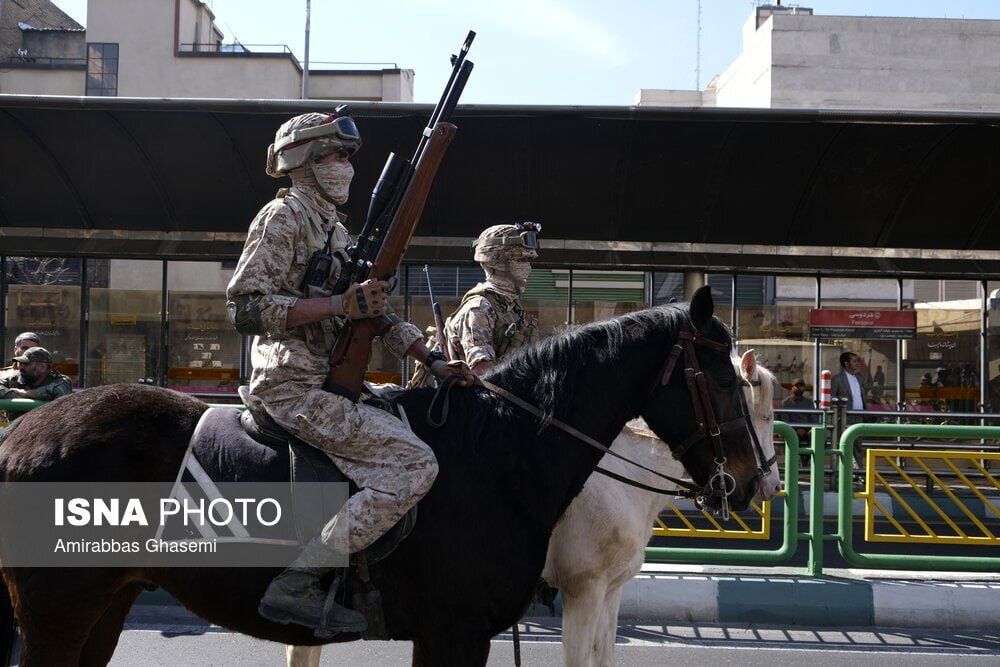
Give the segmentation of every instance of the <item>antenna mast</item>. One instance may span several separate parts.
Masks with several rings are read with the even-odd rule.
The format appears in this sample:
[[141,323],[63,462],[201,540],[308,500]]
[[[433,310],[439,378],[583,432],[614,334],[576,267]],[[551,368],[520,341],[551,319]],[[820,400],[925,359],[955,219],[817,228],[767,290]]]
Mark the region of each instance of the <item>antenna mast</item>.
[[701,44],[701,21],[702,9],[701,0],[697,0],[697,21],[696,44],[696,65],[695,70],[696,80],[695,89],[700,91],[700,66]]
[[302,76],[301,99],[308,99],[309,93],[309,69],[310,29],[311,7],[311,0],[306,0],[306,15],[305,28],[304,59]]

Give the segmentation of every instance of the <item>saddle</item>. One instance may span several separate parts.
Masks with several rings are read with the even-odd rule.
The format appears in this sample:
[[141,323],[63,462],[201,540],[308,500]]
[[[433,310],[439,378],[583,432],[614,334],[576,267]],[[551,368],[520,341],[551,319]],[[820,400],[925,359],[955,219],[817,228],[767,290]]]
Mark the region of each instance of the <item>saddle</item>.
[[[341,482],[349,484],[350,496],[360,490],[323,452],[292,435],[267,416],[258,419],[248,410],[235,408],[209,408],[191,439],[189,472],[203,472],[210,482],[288,482],[296,535],[286,536],[303,545],[313,538],[339,510],[343,497],[329,493],[329,487],[315,482]],[[416,519],[416,507],[412,507],[390,530],[364,551],[367,563],[374,563],[388,556],[413,529]],[[392,401],[379,401],[375,406],[385,409],[393,406]]]

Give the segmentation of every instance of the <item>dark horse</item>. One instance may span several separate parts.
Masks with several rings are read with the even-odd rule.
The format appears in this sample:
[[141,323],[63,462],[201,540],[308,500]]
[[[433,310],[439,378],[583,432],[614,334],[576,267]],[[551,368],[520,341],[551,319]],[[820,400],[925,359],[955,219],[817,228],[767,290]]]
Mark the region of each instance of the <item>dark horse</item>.
[[[552,528],[600,460],[601,453],[480,387],[452,391],[450,419],[437,431],[412,417],[425,414],[433,392],[426,390],[407,392],[401,399],[417,434],[434,448],[441,470],[432,491],[420,502],[417,526],[397,550],[370,570],[373,581],[382,593],[389,636],[414,642],[413,663],[420,665],[482,665],[487,661],[491,637],[512,625],[527,607],[542,569]],[[741,387],[730,359],[731,334],[712,314],[714,308],[708,288],[701,289],[690,304],[654,308],[555,335],[501,363],[488,379],[602,442],[610,443],[629,419],[641,415],[660,438],[674,446],[698,430],[693,402],[682,372],[673,373],[666,386],[659,381],[680,331],[691,330],[726,347],[696,349],[718,421],[739,420]],[[22,666],[104,665],[110,660],[131,604],[145,587],[161,586],[198,616],[234,631],[284,644],[313,645],[320,643],[305,627],[274,625],[257,615],[258,601],[278,569],[224,568],[3,568],[3,575],[23,638]],[[5,481],[169,481],[175,478],[190,435],[205,405],[190,397],[153,387],[115,385],[87,389],[26,414],[0,450],[0,473]],[[736,509],[745,508],[755,492],[756,461],[748,431],[735,428],[723,431],[726,469],[737,481],[729,502]],[[707,438],[686,450],[681,460],[696,482],[705,485],[714,469],[713,443]],[[9,606],[2,641],[13,640]],[[352,634],[333,641],[358,639]]]

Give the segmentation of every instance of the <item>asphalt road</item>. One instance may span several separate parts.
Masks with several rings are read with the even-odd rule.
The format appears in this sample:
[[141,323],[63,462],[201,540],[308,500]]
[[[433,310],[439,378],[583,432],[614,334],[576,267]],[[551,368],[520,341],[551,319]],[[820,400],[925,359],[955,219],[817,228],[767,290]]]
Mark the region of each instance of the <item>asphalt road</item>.
[[[808,664],[812,667],[826,666],[915,665],[1000,665],[1000,631],[976,632],[950,632],[906,629],[884,630],[816,629],[705,625],[630,624],[620,627],[617,653],[618,664],[629,666],[672,665],[696,666]],[[279,645],[258,641],[212,627],[165,622],[149,617],[130,621],[111,664],[118,667],[138,665],[205,666],[284,665],[284,648]],[[357,642],[324,648],[322,665],[403,666],[410,663],[411,645],[407,642]],[[559,619],[544,619],[522,623],[522,661],[523,665],[562,665]],[[513,665],[513,647],[508,634],[493,641],[489,665]]]

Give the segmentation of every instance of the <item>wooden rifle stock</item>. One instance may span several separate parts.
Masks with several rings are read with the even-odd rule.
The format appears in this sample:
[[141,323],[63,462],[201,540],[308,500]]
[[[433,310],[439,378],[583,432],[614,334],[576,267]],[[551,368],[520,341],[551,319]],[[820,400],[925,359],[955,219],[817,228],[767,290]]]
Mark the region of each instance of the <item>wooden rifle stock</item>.
[[[412,177],[372,267],[370,277],[379,280],[389,280],[396,272],[419,221],[432,185],[445,153],[457,129],[455,125],[441,122],[435,125],[417,164]],[[345,324],[329,357],[330,369],[323,388],[355,401],[360,397],[373,339],[386,333],[392,324],[387,316],[350,321]]]

